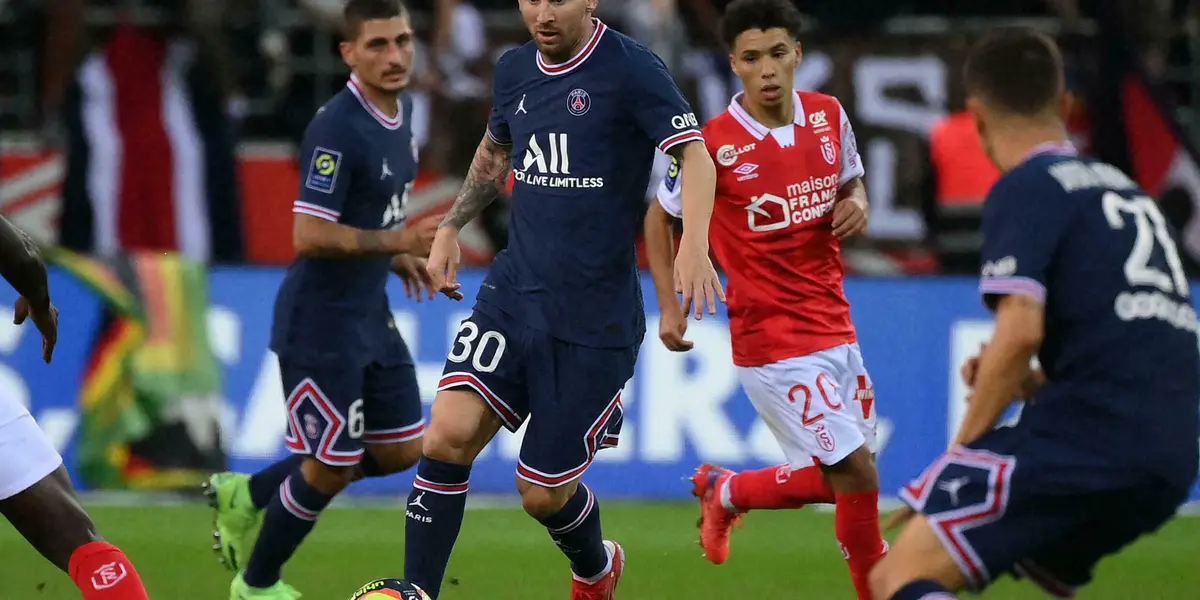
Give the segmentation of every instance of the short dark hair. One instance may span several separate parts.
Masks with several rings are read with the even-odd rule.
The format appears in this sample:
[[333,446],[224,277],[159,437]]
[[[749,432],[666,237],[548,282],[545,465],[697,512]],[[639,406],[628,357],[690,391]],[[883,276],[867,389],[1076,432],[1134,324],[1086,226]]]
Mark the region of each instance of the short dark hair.
[[407,9],[401,0],[347,0],[343,8],[343,37],[345,41],[353,41],[357,39],[363,22],[378,19],[388,19],[404,15]]
[[1009,28],[990,33],[978,42],[970,53],[964,69],[964,86],[968,96],[976,96],[994,108],[1020,116],[1038,116],[1050,110],[1056,110],[1056,102],[1064,86],[1063,64],[1060,52],[1055,42],[1045,34],[1026,28]]
[[727,47],[731,50],[737,37],[745,31],[754,30],[765,30],[780,28],[787,30],[794,40],[799,38],[803,24],[801,14],[791,0],[736,0],[726,7],[721,23],[721,36]]

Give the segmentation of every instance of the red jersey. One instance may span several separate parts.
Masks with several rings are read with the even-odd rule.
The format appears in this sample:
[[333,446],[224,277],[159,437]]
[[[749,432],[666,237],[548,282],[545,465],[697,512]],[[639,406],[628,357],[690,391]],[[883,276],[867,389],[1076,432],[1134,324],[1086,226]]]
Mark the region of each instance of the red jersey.
[[[840,187],[864,174],[852,128],[837,98],[818,93],[796,92],[794,124],[772,130],[756,121],[740,104],[741,94],[735,96],[728,109],[708,123],[702,132],[717,166],[716,196],[710,230],[710,244],[727,275],[727,305],[733,348],[733,362],[739,366],[757,366],[806,355],[857,340],[844,291],[840,246],[832,231],[832,210]],[[682,218],[680,166],[675,162],[657,192],[658,201],[668,213]]]

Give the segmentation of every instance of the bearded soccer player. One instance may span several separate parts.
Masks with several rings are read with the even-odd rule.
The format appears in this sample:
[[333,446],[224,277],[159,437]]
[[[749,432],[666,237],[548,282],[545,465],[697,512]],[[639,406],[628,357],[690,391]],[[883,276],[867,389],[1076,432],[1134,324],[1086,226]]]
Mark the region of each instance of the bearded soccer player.
[[[95,525],[77,498],[61,457],[25,407],[8,395],[0,398],[0,464],[0,512],[40,554],[72,578],[86,600],[146,600],[148,596],[134,566],[120,549],[102,540]],[[50,364],[57,339],[58,312],[51,302],[45,263],[35,242],[0,215],[0,274],[20,295],[15,305],[14,323],[19,325],[29,318],[41,333],[43,342],[43,360]]]
[[[797,38],[801,23],[798,11],[787,0],[737,0],[726,9],[722,24],[733,70],[741,79],[746,91],[734,97],[727,110],[704,127],[705,143],[719,166],[711,234],[712,246],[729,279],[729,312],[734,360],[747,395],[780,444],[789,463],[778,467],[735,473],[713,465],[701,465],[692,479],[702,509],[701,542],[708,560],[719,565],[728,559],[730,529],[743,513],[759,509],[797,508],[812,503],[836,503],[836,536],[842,547],[859,599],[870,599],[866,575],[887,549],[879,530],[877,471],[875,467],[874,391],[858,345],[843,288],[840,241],[865,229],[867,208],[862,166],[850,124],[838,100],[824,94],[793,91],[793,74],[802,57]],[[687,350],[686,319],[677,306],[671,276],[673,217],[683,217],[685,233],[692,225],[689,212],[678,199],[688,191],[687,166],[673,165],[646,217],[646,241],[662,314],[660,337],[670,350]]]
[[648,49],[594,18],[598,0],[521,0],[518,8],[534,40],[501,56],[494,70],[494,104],[487,129],[455,204],[438,230],[430,256],[429,269],[440,289],[452,291],[459,257],[458,232],[504,189],[510,170],[515,170],[509,244],[495,259],[470,316],[462,323],[446,361],[407,512],[405,577],[436,598],[461,524],[472,462],[502,426],[515,432],[528,419],[517,466],[517,487],[525,511],[540,522],[571,563],[573,600],[611,600],[626,559],[620,544],[603,539],[598,499],[580,480],[599,450],[617,444],[623,416],[620,391],[631,377],[645,327],[635,244],[655,148],[677,156],[688,169],[688,193],[681,202],[697,215],[695,229],[684,238],[675,276],[699,319],[705,304],[711,314],[724,293],[708,257],[707,221],[711,212],[715,172],[692,111],[660,60]]
[[[391,270],[405,279],[407,290],[433,294],[420,257],[425,255],[437,224],[405,228],[405,202],[418,168],[411,127],[411,104],[399,95],[407,83],[413,55],[413,33],[407,12],[398,0],[351,0],[344,6],[345,36],[340,52],[353,73],[345,88],[319,110],[306,131],[300,154],[305,176],[293,212],[293,238],[298,256],[286,273],[276,298],[270,348],[278,355],[288,418],[287,447],[294,454],[251,476],[233,473],[216,474],[208,488],[216,512],[217,546],[227,566],[240,570],[231,585],[230,600],[292,600],[300,594],[280,579],[282,567],[312,529],[325,507],[352,481],[363,476],[383,476],[407,469],[417,461],[425,422],[412,358],[392,319],[385,288]],[[261,512],[262,526],[256,540],[252,534]]]
[[[1006,572],[1029,580],[1054,596],[1068,598],[1090,581],[1096,564],[1169,521],[1188,496],[1198,470],[1197,438],[1200,419],[1200,353],[1197,348],[1197,317],[1173,232],[1152,198],[1118,168],[1076,155],[1061,117],[1065,82],[1060,54],[1052,39],[1031,30],[1013,29],[990,34],[970,52],[963,83],[986,152],[1003,174],[990,190],[982,215],[983,240],[980,294],[995,316],[995,334],[980,356],[963,372],[973,389],[966,415],[949,450],[899,493],[915,512],[886,558],[870,574],[876,600],[952,599],[958,591],[979,592]],[[1029,398],[1015,426],[994,428],[1000,417],[1018,396]],[[1030,370],[1035,353],[1043,372]],[[1149,589],[1140,597],[1162,597]]]

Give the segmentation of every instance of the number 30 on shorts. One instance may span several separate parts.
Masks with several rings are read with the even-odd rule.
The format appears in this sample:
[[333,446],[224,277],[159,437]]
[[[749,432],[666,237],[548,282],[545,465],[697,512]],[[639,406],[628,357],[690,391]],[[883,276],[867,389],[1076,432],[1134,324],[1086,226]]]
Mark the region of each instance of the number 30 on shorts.
[[495,331],[480,332],[479,326],[470,321],[464,321],[460,326],[447,359],[458,364],[469,360],[476,371],[484,373],[493,372],[498,366],[506,347],[506,340],[503,335]]

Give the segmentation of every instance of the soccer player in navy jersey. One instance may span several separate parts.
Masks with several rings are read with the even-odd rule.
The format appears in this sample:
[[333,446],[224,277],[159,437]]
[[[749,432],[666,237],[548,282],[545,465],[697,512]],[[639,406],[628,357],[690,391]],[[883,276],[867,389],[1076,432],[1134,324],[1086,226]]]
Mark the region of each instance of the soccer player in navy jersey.
[[[1200,413],[1200,353],[1197,348],[1197,319],[1172,232],[1153,200],[1117,167],[1076,156],[1059,115],[1063,94],[1062,60],[1052,40],[1025,29],[991,34],[972,51],[963,78],[986,151],[1003,173],[984,204],[981,295],[996,317],[995,335],[979,357],[963,370],[972,391],[968,412],[950,449],[900,494],[916,513],[870,578],[876,600],[943,599],[960,590],[979,591],[1005,572],[1024,577],[1057,597],[1068,597],[1090,580],[1097,561],[1164,525],[1186,499],[1197,474]],[[1003,411],[1017,397],[1029,398],[1015,427],[993,428]],[[1030,362],[1036,352],[1042,371],[1031,371]]]
[[534,40],[503,55],[495,67],[493,86],[494,104],[487,129],[456,202],[437,232],[428,266],[438,288],[453,293],[459,255],[458,232],[502,191],[511,170],[515,181],[508,248],[497,256],[469,318],[463,321],[447,358],[407,511],[405,577],[436,598],[460,527],[473,459],[502,427],[515,431],[527,422],[517,467],[517,486],[526,512],[543,524],[571,563],[573,600],[613,599],[625,558],[620,545],[603,539],[597,499],[579,480],[599,449],[616,445],[622,421],[621,390],[631,376],[646,326],[634,249],[655,147],[672,154],[688,167],[684,203],[700,217],[682,242],[675,275],[687,311],[714,313],[723,292],[708,256],[708,227],[716,175],[693,112],[661,62],[651,51],[593,18],[598,0],[520,0],[520,12]]
[[[391,316],[385,289],[390,271],[405,277],[409,290],[434,292],[424,264],[437,222],[405,228],[405,202],[418,168],[411,128],[411,103],[399,95],[408,82],[413,53],[413,33],[407,12],[398,0],[351,0],[344,6],[345,39],[339,48],[352,74],[347,86],[320,109],[305,133],[300,155],[303,177],[299,198],[295,201],[293,237],[298,256],[286,273],[276,299],[270,347],[279,359],[288,417],[287,447],[295,454],[252,476],[232,473],[214,474],[208,489],[217,512],[217,547],[228,567],[241,569],[231,585],[231,600],[291,600],[299,595],[280,579],[281,569],[333,498],[352,481],[363,476],[380,476],[405,470],[417,462],[425,423],[412,358]],[[257,540],[251,536],[261,511],[265,513]]]

